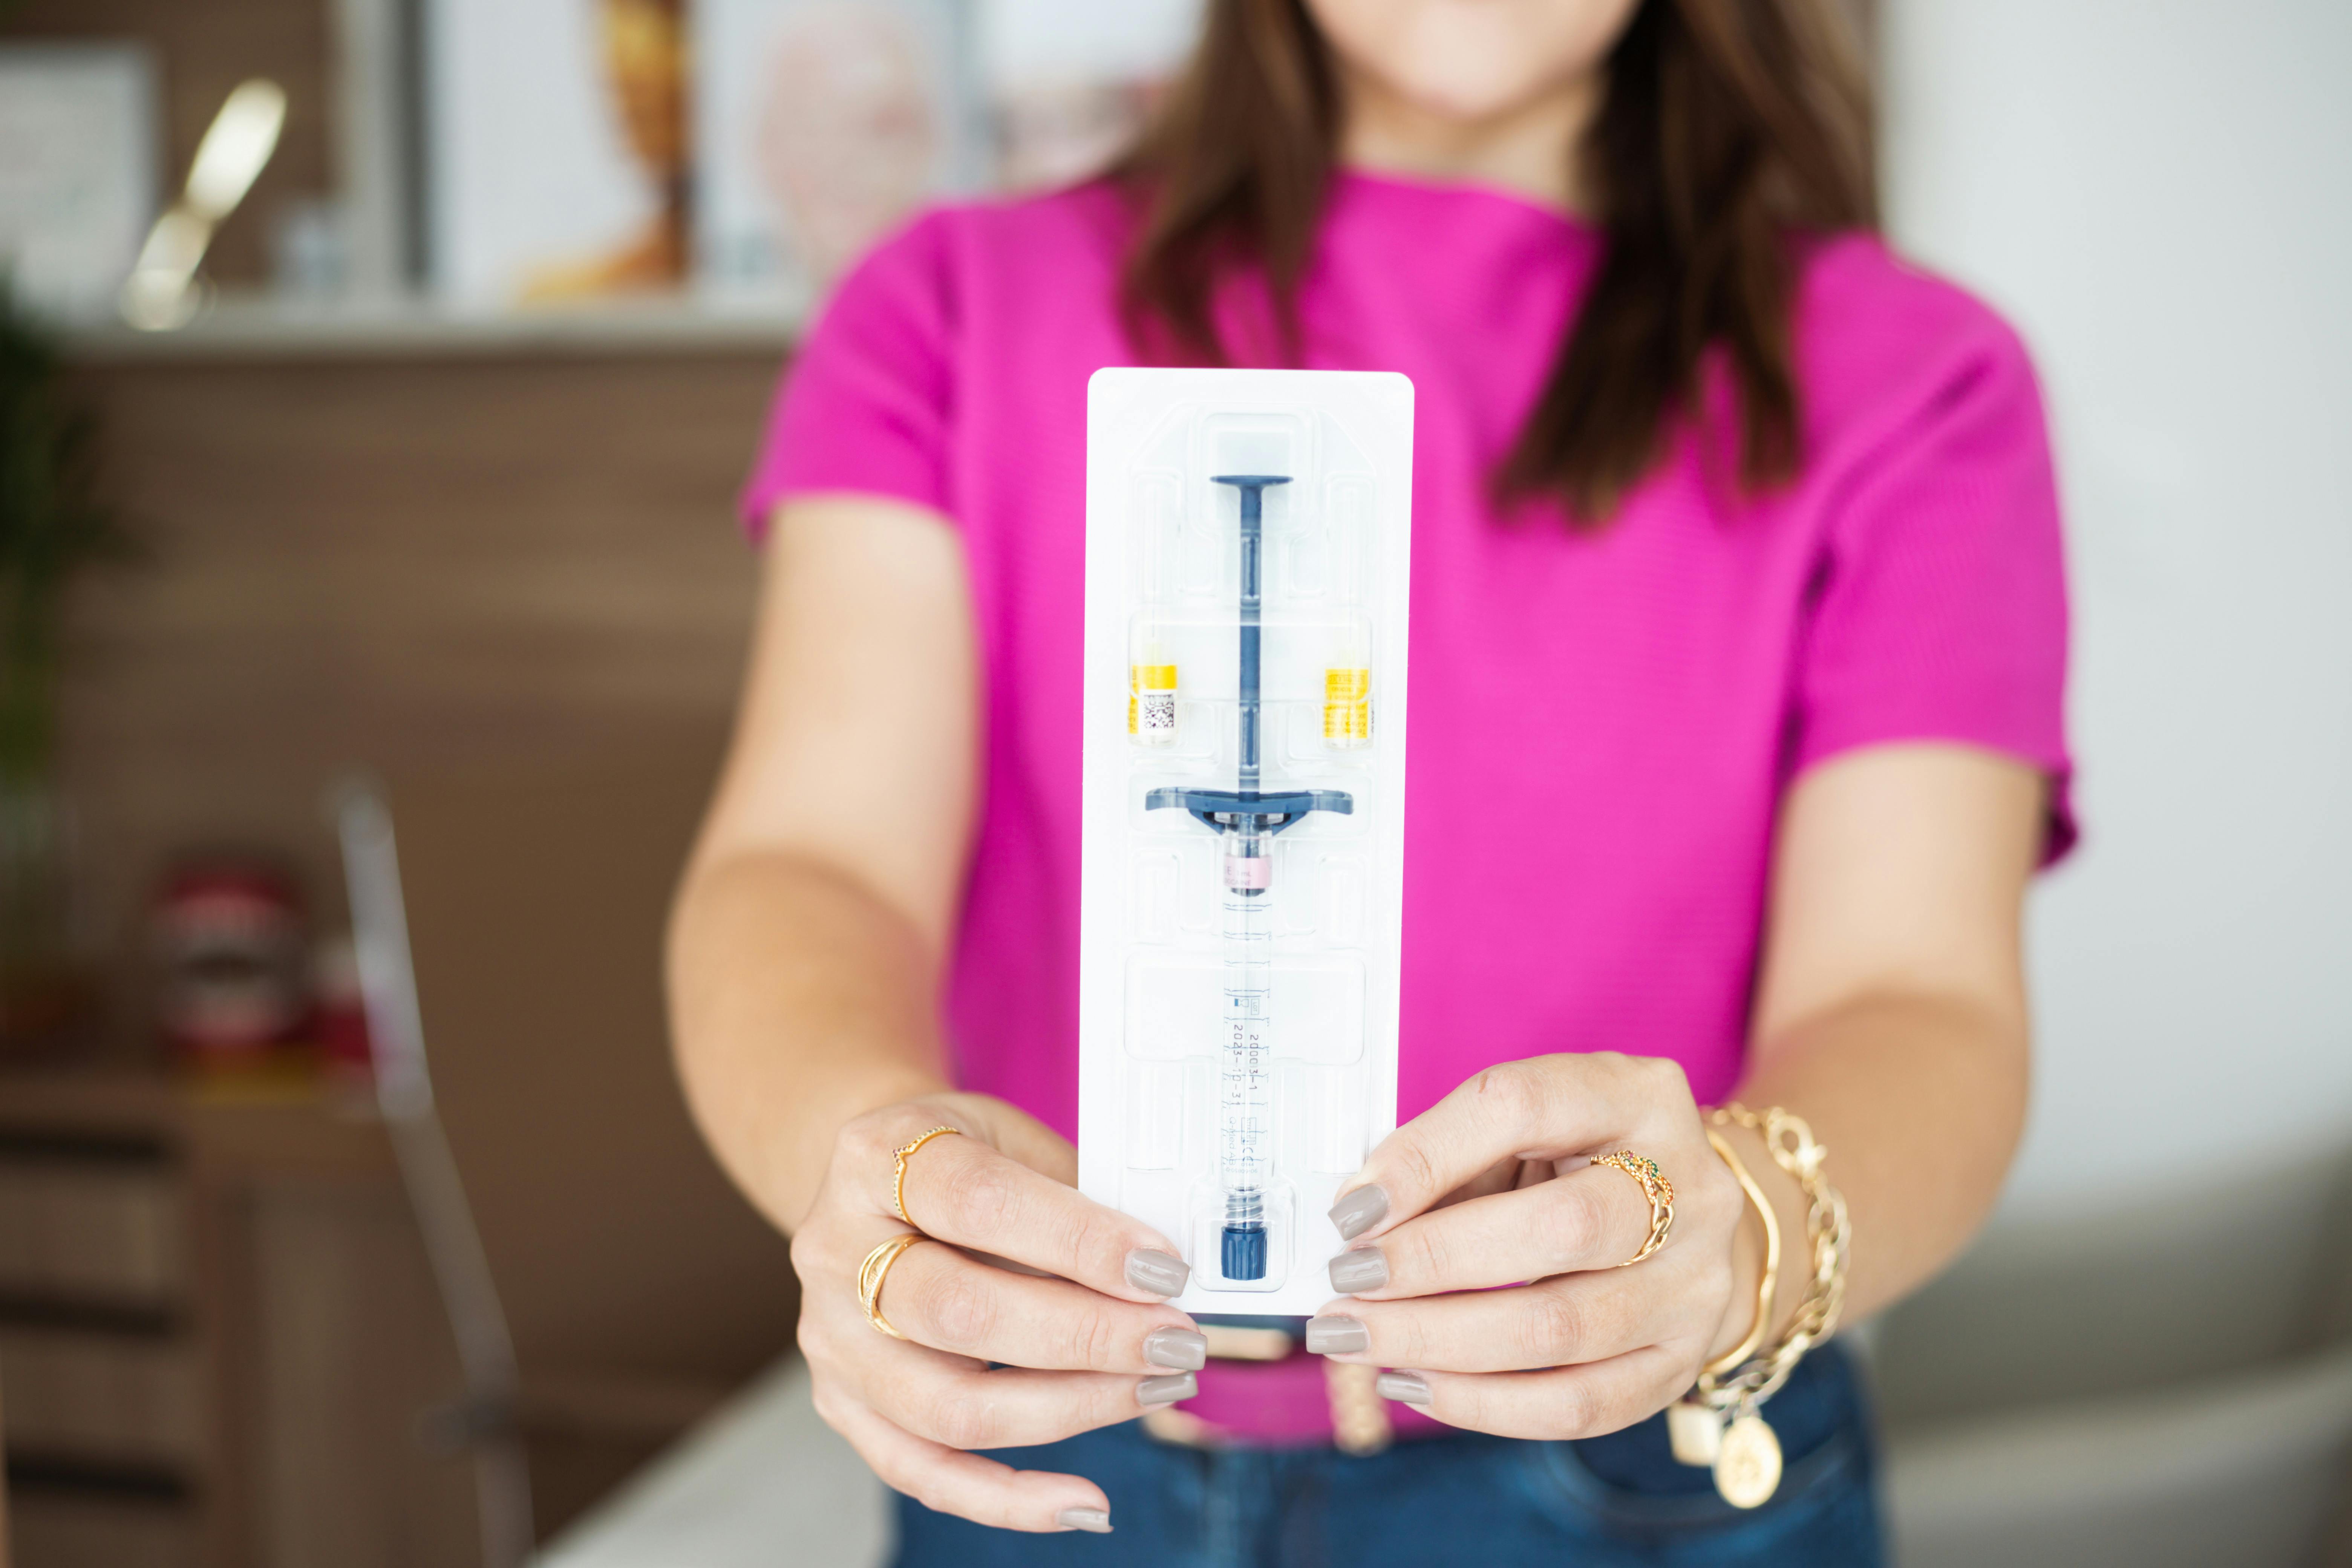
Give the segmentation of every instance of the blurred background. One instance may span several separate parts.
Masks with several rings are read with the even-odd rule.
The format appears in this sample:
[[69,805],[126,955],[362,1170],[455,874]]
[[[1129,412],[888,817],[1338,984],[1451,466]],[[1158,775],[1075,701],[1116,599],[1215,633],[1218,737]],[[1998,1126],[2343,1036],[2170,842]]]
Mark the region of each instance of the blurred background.
[[[21,1566],[863,1563],[882,1548],[877,1487],[813,1418],[789,1354],[794,1303],[783,1246],[726,1186],[689,1129],[665,1057],[656,959],[663,907],[725,735],[754,584],[730,504],[798,321],[861,249],[924,201],[1065,182],[1115,155],[1191,41],[1191,0],[0,0],[0,1391],[14,1561]],[[1993,300],[2031,341],[2049,392],[2070,516],[2084,850],[2036,891],[2031,921],[2042,1056],[2029,1143],[1995,1225],[1952,1275],[1865,1333],[1887,1420],[1889,1495],[1904,1563],[2352,1563],[2352,10],[2332,0],[1879,0],[1862,12],[1883,92],[1885,199],[1897,242]]]

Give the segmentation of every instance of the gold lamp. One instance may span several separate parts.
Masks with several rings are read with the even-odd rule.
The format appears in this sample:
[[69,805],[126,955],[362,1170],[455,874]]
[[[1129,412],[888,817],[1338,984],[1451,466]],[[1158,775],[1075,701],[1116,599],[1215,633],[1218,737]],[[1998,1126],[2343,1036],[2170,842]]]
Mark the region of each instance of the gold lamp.
[[156,220],[121,290],[118,306],[124,321],[141,331],[169,331],[187,325],[204,308],[206,291],[196,275],[217,226],[236,208],[273,154],[284,123],[287,95],[276,82],[257,78],[244,81],[229,94],[199,144],[182,196]]

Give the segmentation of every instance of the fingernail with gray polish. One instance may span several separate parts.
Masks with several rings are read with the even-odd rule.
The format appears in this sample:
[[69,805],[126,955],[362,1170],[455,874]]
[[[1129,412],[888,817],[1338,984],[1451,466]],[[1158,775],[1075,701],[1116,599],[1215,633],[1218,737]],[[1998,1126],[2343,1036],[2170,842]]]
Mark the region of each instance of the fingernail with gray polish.
[[1305,1337],[1306,1348],[1310,1353],[1324,1354],[1360,1352],[1369,1349],[1369,1334],[1365,1324],[1357,1319],[1341,1315],[1328,1315],[1311,1318],[1306,1325]]
[[1112,1530],[1108,1511],[1100,1509],[1075,1507],[1060,1510],[1055,1517],[1055,1522],[1068,1529],[1097,1533],[1109,1533]]
[[1196,1371],[1205,1366],[1207,1341],[1202,1333],[1177,1328],[1162,1328],[1150,1332],[1144,1342],[1145,1359],[1151,1364],[1186,1371]]
[[1344,1240],[1352,1240],[1383,1218],[1389,1210],[1389,1199],[1383,1189],[1375,1185],[1359,1189],[1341,1199],[1328,1211],[1328,1216]]
[[1198,1391],[1197,1378],[1190,1372],[1145,1379],[1138,1384],[1137,1397],[1139,1404],[1148,1406],[1164,1405],[1194,1397]]
[[1331,1260],[1328,1270],[1332,1289],[1339,1294],[1353,1294],[1381,1288],[1389,1282],[1390,1271],[1383,1254],[1374,1247],[1345,1251]]
[[1388,1400],[1425,1406],[1431,1400],[1431,1391],[1424,1378],[1416,1373],[1391,1372],[1380,1374],[1376,1380],[1375,1388],[1380,1396]]
[[1135,1288],[1166,1297],[1173,1297],[1183,1292],[1189,1277],[1190,1268],[1180,1258],[1158,1250],[1139,1249],[1128,1254],[1125,1266],[1126,1279]]

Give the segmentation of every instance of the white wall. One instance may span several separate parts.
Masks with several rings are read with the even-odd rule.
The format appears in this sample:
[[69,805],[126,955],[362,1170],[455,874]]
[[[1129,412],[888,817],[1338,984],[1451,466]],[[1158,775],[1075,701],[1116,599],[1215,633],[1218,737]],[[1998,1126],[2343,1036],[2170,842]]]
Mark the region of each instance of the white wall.
[[2339,0],[1881,0],[1890,226],[1912,255],[1971,285],[2001,307],[2032,343],[2052,403],[2068,510],[2075,618],[2073,715],[2087,844],[2036,896],[2032,934],[2042,1050],[2034,1119],[2008,1212],[2047,1215],[2106,1205],[2149,1188],[2242,1179],[2318,1146],[2352,1142],[2352,6]]
[[982,69],[987,80],[997,84],[1156,77],[1173,69],[1196,37],[1202,0],[980,0],[977,15]]

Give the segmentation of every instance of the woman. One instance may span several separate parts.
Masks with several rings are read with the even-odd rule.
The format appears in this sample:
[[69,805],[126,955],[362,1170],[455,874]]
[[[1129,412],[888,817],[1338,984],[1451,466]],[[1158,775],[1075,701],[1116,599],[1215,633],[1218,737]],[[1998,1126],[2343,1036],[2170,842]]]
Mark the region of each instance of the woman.
[[[1817,0],[1212,0],[1202,53],[1119,178],[1032,200],[932,214],[866,261],[827,309],[793,371],[747,503],[766,538],[766,590],[736,744],[679,898],[670,951],[678,1056],[698,1115],[737,1181],[793,1238],[818,1409],[899,1490],[905,1561],[1876,1563],[1865,1416],[1840,1352],[1801,1353],[1838,1286],[1849,1321],[1898,1300],[1963,1246],[1995,1197],[2021,1125],[2028,1070],[2018,910],[2027,878],[2070,841],[2059,709],[2064,625],[2053,492],[2036,390],[2018,342],[1982,306],[1895,261],[1873,237],[1862,101]],[[1286,1361],[1206,1365],[1171,1239],[1077,1195],[1073,1179],[1082,444],[1086,377],[1104,363],[1211,361],[1404,371],[1418,389],[1401,1126],[1341,1192],[1333,1301]],[[1668,1451],[1666,1406],[1776,1352],[1795,1370],[1761,1406],[1787,1463],[1771,1500],[1743,1512]],[[1810,1122],[1850,1216],[1850,1248],[1812,1248],[1837,1200],[1785,1171],[1753,1127],[1701,1110],[1733,1100]],[[1396,1442],[1375,1455],[1334,1448],[1323,1362],[1379,1369]],[[1654,1184],[1585,1159],[1623,1148],[1654,1161],[1675,1190],[1671,1228],[1651,1256]],[[1436,823],[1509,823],[1467,841]]]

